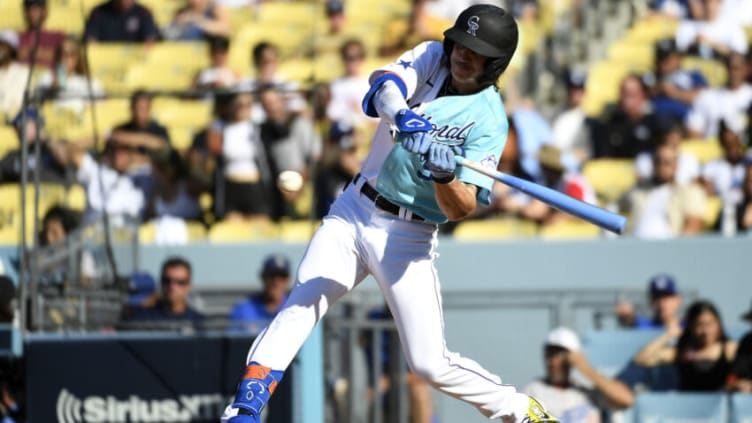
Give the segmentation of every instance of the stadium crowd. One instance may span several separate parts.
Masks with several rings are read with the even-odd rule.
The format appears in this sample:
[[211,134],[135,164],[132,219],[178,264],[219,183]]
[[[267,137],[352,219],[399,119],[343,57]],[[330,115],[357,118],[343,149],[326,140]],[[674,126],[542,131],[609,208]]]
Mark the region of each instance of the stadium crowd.
[[[223,238],[215,224],[237,222],[274,226],[274,222],[322,218],[328,206],[357,171],[375,122],[360,112],[360,101],[368,86],[368,73],[406,46],[421,40],[440,39],[459,3],[443,1],[385,2],[381,17],[365,18],[357,1],[228,3],[203,1],[170,2],[172,16],[156,4],[119,0],[91,4],[78,32],[48,29],[47,18],[62,12],[56,0],[20,0],[23,28],[3,30],[0,35],[0,103],[7,125],[1,133],[4,156],[0,164],[3,185],[19,184],[25,167],[31,182],[38,167],[41,182],[84,190],[85,195],[68,203],[89,221],[104,212],[180,231],[185,222],[200,222],[211,241]],[[576,29],[587,3],[580,0],[556,11],[549,1],[502,1],[517,16],[522,33],[521,47],[500,87],[510,121],[510,134],[499,169],[630,216],[629,233],[642,238],[666,238],[716,231],[729,235],[746,232],[752,225],[752,172],[746,151],[752,100],[749,43],[750,25],[735,8],[749,6],[734,0],[653,1],[640,15],[635,12],[623,38],[611,41],[606,57],[550,59],[550,41],[560,35],[561,21]],[[491,206],[476,213],[476,218],[499,218],[549,230],[577,223],[540,202],[498,183]],[[524,82],[539,61],[556,80],[550,96],[540,95],[541,86]],[[24,167],[19,144],[21,137],[32,147],[41,144],[41,160],[30,154]],[[312,28],[297,15],[306,13],[326,24]],[[381,25],[372,35],[364,36],[368,24]],[[290,26],[272,32],[271,25],[281,21]],[[571,235],[598,236],[591,228]],[[30,81],[29,95],[23,109],[24,87]],[[450,223],[443,228],[447,234],[456,228]],[[43,211],[55,205],[42,202]],[[6,206],[18,212],[19,204]]]

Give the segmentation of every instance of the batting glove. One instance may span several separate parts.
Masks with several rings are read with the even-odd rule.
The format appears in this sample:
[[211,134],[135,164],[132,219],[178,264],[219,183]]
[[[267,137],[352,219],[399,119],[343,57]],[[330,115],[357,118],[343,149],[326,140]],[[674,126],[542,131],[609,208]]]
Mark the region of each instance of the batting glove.
[[458,146],[452,146],[445,144],[434,142],[430,146],[426,155],[426,166],[431,172],[432,178],[434,182],[446,184],[454,180],[455,176],[456,165],[455,156],[462,155],[462,149]]
[[405,108],[398,111],[395,117],[395,123],[399,132],[405,133],[426,132],[432,130],[433,126],[428,120],[409,109]]
[[432,137],[425,132],[415,132],[413,133],[399,134],[398,137],[403,148],[412,153],[423,155],[427,153],[432,142]]

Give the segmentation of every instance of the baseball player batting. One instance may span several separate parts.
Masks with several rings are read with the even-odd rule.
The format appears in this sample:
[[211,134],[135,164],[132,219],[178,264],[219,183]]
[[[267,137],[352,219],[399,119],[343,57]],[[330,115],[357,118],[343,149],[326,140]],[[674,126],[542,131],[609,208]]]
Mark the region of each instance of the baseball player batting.
[[302,344],[330,305],[354,288],[369,274],[374,276],[393,315],[409,367],[439,391],[473,405],[484,416],[510,423],[557,422],[538,401],[505,384],[474,361],[449,351],[445,345],[440,285],[434,262],[437,256],[437,223],[462,219],[474,210],[478,201],[487,203],[493,180],[455,163],[457,154],[495,170],[509,130],[504,107],[495,83],[511,59],[518,42],[518,28],[512,16],[503,9],[489,5],[473,5],[461,13],[453,26],[444,33],[444,42],[423,42],[369,77],[372,86],[362,102],[365,114],[382,118],[360,174],[355,177],[334,204],[310,242],[297,271],[297,281],[283,309],[259,335],[248,352],[246,369],[234,400],[222,417],[224,423],[260,423],[260,413]]

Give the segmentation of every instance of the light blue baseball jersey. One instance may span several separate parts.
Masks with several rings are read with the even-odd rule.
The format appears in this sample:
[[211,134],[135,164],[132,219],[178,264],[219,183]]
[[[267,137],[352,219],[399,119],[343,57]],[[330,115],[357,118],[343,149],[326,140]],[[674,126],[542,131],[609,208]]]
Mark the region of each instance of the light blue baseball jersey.
[[[434,129],[428,134],[438,142],[461,146],[465,157],[484,166],[495,169],[505,145],[508,131],[508,122],[501,97],[494,87],[489,87],[473,95],[444,96],[422,104],[414,110],[432,123]],[[378,175],[376,186],[380,194],[390,201],[436,223],[443,223],[448,220],[439,207],[435,198],[434,187],[430,172],[425,166],[425,159],[421,156],[410,152],[402,148],[398,134],[396,142],[383,163]],[[466,168],[458,166],[456,174],[460,181],[478,186],[479,190],[478,201],[489,204],[488,194],[493,184],[493,179]]]

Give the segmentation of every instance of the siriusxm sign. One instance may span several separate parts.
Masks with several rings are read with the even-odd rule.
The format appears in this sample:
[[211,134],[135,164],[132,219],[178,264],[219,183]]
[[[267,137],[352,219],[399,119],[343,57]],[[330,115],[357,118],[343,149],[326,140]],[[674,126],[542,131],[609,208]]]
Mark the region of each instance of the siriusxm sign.
[[218,418],[230,400],[218,394],[194,395],[182,395],[177,398],[153,399],[147,400],[131,394],[128,398],[122,399],[111,396],[89,396],[80,398],[67,390],[62,388],[57,398],[56,409],[57,420],[61,423],[95,423],[186,422]]
[[[216,423],[234,394],[245,364],[249,340],[241,337],[202,336],[158,337],[147,334],[126,337],[112,336],[76,339],[50,338],[27,342],[23,352],[27,360],[27,422],[89,423]],[[295,370],[291,368],[269,405],[267,423],[292,423],[292,382],[295,378]],[[60,357],[65,357],[65,365],[60,365]]]

